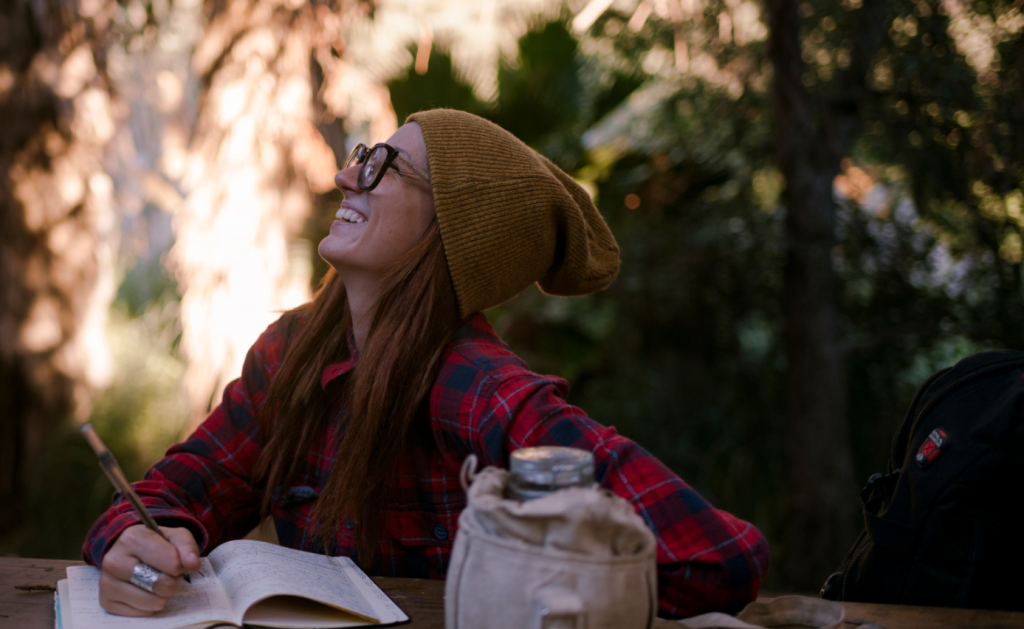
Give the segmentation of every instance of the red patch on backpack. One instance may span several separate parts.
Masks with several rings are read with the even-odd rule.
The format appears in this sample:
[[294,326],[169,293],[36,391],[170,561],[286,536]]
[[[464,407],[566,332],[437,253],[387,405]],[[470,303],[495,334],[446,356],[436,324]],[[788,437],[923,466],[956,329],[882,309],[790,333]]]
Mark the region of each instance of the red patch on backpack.
[[949,443],[949,438],[947,433],[941,428],[936,428],[931,432],[926,440],[921,446],[916,456],[916,461],[920,467],[924,467],[932,462]]

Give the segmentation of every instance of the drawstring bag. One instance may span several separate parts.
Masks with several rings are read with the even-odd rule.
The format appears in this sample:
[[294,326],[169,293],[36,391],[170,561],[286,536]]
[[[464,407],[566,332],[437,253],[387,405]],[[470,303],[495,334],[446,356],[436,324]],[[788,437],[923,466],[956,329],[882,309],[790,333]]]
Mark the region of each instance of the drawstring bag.
[[523,502],[505,498],[508,472],[490,466],[475,475],[476,457],[471,455],[462,466],[462,483],[467,492],[467,507],[462,512],[447,574],[445,610],[446,629],[553,629],[563,627],[597,629],[652,628],[657,610],[656,543],[653,534],[627,501],[606,490],[573,488]]
[[655,537],[629,503],[609,491],[594,489],[567,489],[525,502],[505,499],[508,472],[490,466],[475,475],[476,457],[470,454],[462,468],[461,481],[467,492],[468,505],[461,515],[447,576],[445,604],[446,629],[671,629],[758,629],[766,627],[841,629],[845,609],[837,603],[803,596],[783,596],[767,602],[751,602],[738,616],[710,613],[678,621],[656,619],[657,603]]

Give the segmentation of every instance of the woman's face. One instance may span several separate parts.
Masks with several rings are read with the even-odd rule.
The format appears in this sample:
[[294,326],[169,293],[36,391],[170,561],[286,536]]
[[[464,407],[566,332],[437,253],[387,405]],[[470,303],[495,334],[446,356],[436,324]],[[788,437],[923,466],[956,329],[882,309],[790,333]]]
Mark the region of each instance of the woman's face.
[[[335,183],[345,195],[329,233],[319,244],[318,251],[321,257],[335,268],[343,280],[358,277],[373,280],[380,277],[399,257],[410,250],[421,238],[435,215],[432,192],[429,184],[397,158],[393,163],[399,170],[389,167],[376,187],[368,192],[357,187],[358,174],[363,164],[357,164],[335,174]],[[399,128],[386,142],[398,150],[401,156],[429,175],[425,144],[419,124],[409,123]]]

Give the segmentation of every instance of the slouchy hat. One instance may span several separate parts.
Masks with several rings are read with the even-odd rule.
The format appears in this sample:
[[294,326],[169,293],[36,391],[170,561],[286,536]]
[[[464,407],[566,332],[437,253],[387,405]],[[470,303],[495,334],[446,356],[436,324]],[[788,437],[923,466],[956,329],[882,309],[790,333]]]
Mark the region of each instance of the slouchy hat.
[[584,189],[557,166],[504,129],[478,116],[457,110],[437,109],[411,114],[406,121],[419,123],[425,142],[436,211],[443,245],[462,317],[505,302],[536,281],[546,294],[565,296],[584,295],[604,289],[616,278],[619,266],[619,249],[612,233]]

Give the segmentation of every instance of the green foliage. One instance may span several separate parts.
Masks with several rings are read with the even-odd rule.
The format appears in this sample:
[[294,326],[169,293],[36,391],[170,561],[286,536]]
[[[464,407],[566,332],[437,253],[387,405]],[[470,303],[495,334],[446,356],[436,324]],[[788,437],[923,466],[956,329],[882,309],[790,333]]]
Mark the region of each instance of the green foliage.
[[[1024,158],[1019,131],[1014,126],[1024,113],[1020,98],[1021,32],[999,44],[1003,66],[980,73],[958,49],[944,5],[927,2],[895,2],[888,36],[872,70],[872,84],[863,115],[866,132],[861,137],[853,159],[874,171],[876,198],[839,207],[840,250],[835,259],[844,286],[843,303],[850,340],[850,407],[855,451],[863,475],[886,464],[882,444],[904,411],[914,390],[929,372],[979,350],[1024,345],[1019,319],[1024,310],[1021,276],[1019,202],[1024,176]],[[995,22],[1010,8],[969,2],[964,11],[990,15]]]
[[418,111],[440,107],[456,108],[478,114],[482,113],[483,105],[474,96],[471,86],[455,75],[451,58],[432,47],[425,74],[418,74],[414,68],[410,67],[405,75],[388,83],[389,89],[397,118],[400,122],[405,120],[407,116]]
[[143,311],[155,303],[169,300],[180,301],[177,284],[160,259],[139,261],[126,271],[117,292],[116,301],[124,305],[127,309],[128,314],[133,317],[142,315]]
[[[684,33],[716,61],[720,76],[672,72],[656,56],[673,48],[674,26],[667,20],[649,19],[638,32],[623,26],[630,17],[610,9],[575,46],[564,23],[547,23],[522,39],[518,59],[501,68],[499,97],[492,105],[449,103],[489,116],[568,170],[591,191],[622,247],[622,265],[619,279],[605,293],[569,300],[542,296],[535,288],[488,314],[498,330],[534,369],[565,376],[574,386],[569,400],[649,449],[716,504],[756,523],[776,546],[785,525],[786,495],[782,407],[781,298],[783,257],[781,197],[785,184],[772,162],[772,118],[764,40],[721,41],[716,17],[726,4],[709,3],[701,18],[683,24]],[[900,1],[881,17],[888,26],[880,54],[867,61],[868,91],[858,103],[862,133],[844,165],[844,178],[866,177],[870,188],[836,198],[837,247],[833,254],[848,349],[849,417],[856,474],[861,478],[886,466],[890,439],[918,385],[933,371],[984,348],[1023,347],[1020,228],[1024,223],[1024,108],[1020,96],[1024,78],[1024,45],[1020,30],[1000,43],[993,77],[980,77],[949,35],[950,19],[938,3]],[[800,6],[807,87],[832,104],[850,98],[842,82],[865,17],[860,1],[843,3],[805,2]],[[973,3],[967,9],[1001,19],[1010,6]],[[727,68],[743,67],[730,84]]]
[[538,30],[526,34],[519,42],[519,55],[515,64],[504,59],[499,70],[499,99],[489,116],[495,122],[550,157],[557,158],[562,166],[572,169],[576,166],[580,137],[588,126],[584,107],[586,95],[581,74],[581,60],[577,54],[578,44],[561,22],[550,22]]
[[[737,3],[711,2],[679,26],[655,16],[634,30],[613,5],[584,36],[573,36],[564,20],[539,25],[521,39],[517,57],[501,61],[497,100],[480,103],[441,49],[434,48],[423,75],[412,70],[388,84],[398,119],[423,108],[445,106],[476,112],[500,124],[568,170],[591,192],[622,247],[619,279],[604,293],[576,299],[547,298],[534,288],[487,314],[497,329],[534,369],[566,377],[573,386],[570,401],[649,449],[714,503],[756,523],[775,545],[781,538],[787,504],[782,418],[782,197],[786,185],[775,165],[767,54],[764,37],[723,37],[718,15]],[[890,438],[917,386],[932,371],[980,349],[1024,346],[1022,272],[1024,212],[1024,37],[1008,27],[996,47],[996,61],[982,74],[957,47],[942,2],[893,0],[881,52],[867,61],[868,89],[856,102],[843,90],[868,3],[810,1],[800,5],[806,87],[829,103],[858,108],[862,132],[842,171],[847,181],[859,176],[871,185],[855,194],[836,194],[837,248],[833,253],[846,341],[851,435],[858,477],[885,466]],[[182,370],[174,356],[173,306],[156,306],[174,293],[143,293],[127,281],[122,294],[134,318],[120,313],[111,327],[120,375],[96,404],[92,421],[135,479],[183,427],[177,392]],[[22,552],[36,556],[73,556],[88,524],[106,506],[111,490],[76,433],[58,435],[33,480],[39,537]],[[1021,11],[1004,2],[965,2],[967,12],[1010,26]],[[689,41],[690,72],[671,65],[678,36]]]
[[[90,526],[110,505],[113,489],[99,467],[95,455],[84,441],[76,427],[65,424],[51,439],[32,473],[29,486],[28,520],[24,527],[31,533],[14,550],[22,556],[52,558],[80,558],[82,543]],[[120,462],[135,463],[135,457],[131,446],[118,439],[116,433],[104,431],[103,437]]]
[[[737,99],[703,84],[665,89],[634,62],[642,40],[612,42],[605,55],[587,55],[571,44],[565,25],[556,21],[522,38],[517,64],[503,67],[498,100],[486,114],[572,172],[593,191],[623,250],[619,280],[605,293],[574,299],[549,298],[532,288],[515,300],[488,313],[498,330],[534,369],[567,377],[574,387],[571,399],[594,417],[637,440],[719,504],[757,522],[777,520],[779,501],[769,497],[783,463],[777,457],[780,362],[776,348],[780,322],[775,296],[780,287],[778,186],[763,168],[768,130],[763,92],[750,91]],[[628,209],[626,195],[637,195],[639,207]],[[622,129],[616,114],[629,113]],[[754,177],[765,184],[755,190]]]
[[[116,366],[113,382],[95,401],[90,421],[114,455],[130,481],[140,480],[145,472],[181,434],[186,425],[186,412],[179,389],[184,368],[171,349],[177,336],[177,303],[170,301],[152,303],[136,318],[129,317],[124,307],[113,309],[108,329],[108,339]],[[66,425],[53,435],[32,473],[29,489],[29,516],[23,541],[13,549],[18,555],[34,557],[79,558],[83,541],[90,526],[110,505],[113,489],[98,464],[96,457],[80,434],[77,426]]]

